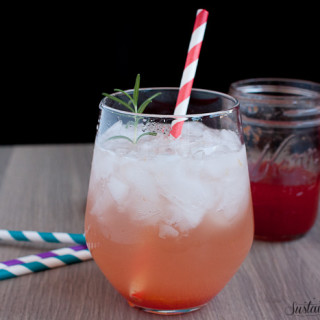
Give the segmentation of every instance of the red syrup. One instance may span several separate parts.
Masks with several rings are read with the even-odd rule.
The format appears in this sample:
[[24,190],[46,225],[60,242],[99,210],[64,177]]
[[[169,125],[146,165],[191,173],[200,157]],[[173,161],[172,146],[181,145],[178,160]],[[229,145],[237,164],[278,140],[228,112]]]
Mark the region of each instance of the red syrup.
[[266,161],[261,164],[258,172],[250,172],[252,196],[253,201],[255,224],[255,238],[270,241],[283,241],[295,239],[300,237],[310,230],[316,219],[318,208],[320,185],[320,174],[311,172],[299,167],[290,168],[282,167],[277,164]]

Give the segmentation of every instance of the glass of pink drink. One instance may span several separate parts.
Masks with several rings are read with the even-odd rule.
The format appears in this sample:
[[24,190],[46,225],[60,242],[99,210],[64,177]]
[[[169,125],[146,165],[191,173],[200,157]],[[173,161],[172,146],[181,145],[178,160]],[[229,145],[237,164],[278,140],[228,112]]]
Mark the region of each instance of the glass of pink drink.
[[[209,90],[193,89],[187,115],[173,116],[178,88],[153,88],[139,90],[139,99],[143,101],[157,92],[162,92],[148,106],[144,114],[136,114],[129,112],[121,105],[106,97],[100,103],[101,114],[94,149],[85,220],[85,234],[88,247],[96,263],[114,288],[128,301],[129,305],[151,312],[162,314],[172,314],[183,313],[199,309],[219,293],[235,273],[249,252],[253,239],[253,215],[247,161],[238,102],[230,96]],[[171,121],[182,117],[184,121],[181,135],[176,139],[170,135]],[[116,97],[126,98],[123,93],[117,93]]]

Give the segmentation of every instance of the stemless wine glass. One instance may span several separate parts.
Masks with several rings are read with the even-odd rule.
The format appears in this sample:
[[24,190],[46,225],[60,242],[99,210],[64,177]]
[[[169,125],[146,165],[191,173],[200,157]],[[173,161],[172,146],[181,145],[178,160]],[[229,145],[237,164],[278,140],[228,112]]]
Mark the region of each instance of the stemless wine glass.
[[[129,112],[123,105],[105,97],[100,104],[100,116],[93,157],[85,220],[85,234],[88,247],[96,263],[114,288],[128,301],[130,306],[137,307],[149,312],[164,314],[176,314],[197,310],[218,294],[235,273],[249,252],[253,239],[253,218],[249,177],[238,101],[223,93],[193,88],[187,115],[173,115],[178,92],[178,88],[151,88],[139,90],[139,104],[156,93],[161,92],[147,107],[144,114]],[[177,119],[183,120],[182,133],[177,139],[170,136],[171,122]],[[116,93],[115,96],[129,103],[130,90],[125,93]]]

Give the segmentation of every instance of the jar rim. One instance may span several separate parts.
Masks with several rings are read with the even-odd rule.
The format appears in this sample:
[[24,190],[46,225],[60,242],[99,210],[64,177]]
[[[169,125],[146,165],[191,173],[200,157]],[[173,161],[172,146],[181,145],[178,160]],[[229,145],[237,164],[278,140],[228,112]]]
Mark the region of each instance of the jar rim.
[[231,83],[229,93],[231,95],[238,99],[244,99],[254,101],[260,101],[265,99],[269,102],[273,101],[278,103],[289,104],[293,103],[295,101],[300,101],[320,99],[320,83],[312,81],[292,78],[262,77],[258,78],[252,78],[240,80]]
[[230,86],[229,94],[238,99],[242,113],[242,118],[244,123],[250,123],[253,125],[270,127],[295,128],[317,127],[320,126],[320,84],[312,81],[288,78],[265,78],[251,78],[234,82]]

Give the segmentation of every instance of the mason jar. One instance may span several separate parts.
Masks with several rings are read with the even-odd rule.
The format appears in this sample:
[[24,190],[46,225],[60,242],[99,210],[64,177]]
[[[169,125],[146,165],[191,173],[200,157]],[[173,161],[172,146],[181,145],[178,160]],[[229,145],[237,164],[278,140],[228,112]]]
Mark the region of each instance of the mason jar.
[[320,83],[295,79],[275,78],[256,78],[238,81],[231,84],[229,94],[239,101],[242,114],[243,126],[249,166],[249,171],[254,210],[255,228],[255,238],[270,241],[282,241],[295,239],[304,235],[311,229],[315,222],[318,210],[320,182]]

